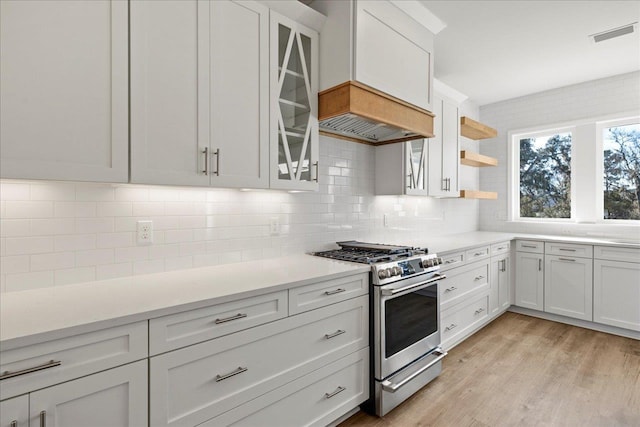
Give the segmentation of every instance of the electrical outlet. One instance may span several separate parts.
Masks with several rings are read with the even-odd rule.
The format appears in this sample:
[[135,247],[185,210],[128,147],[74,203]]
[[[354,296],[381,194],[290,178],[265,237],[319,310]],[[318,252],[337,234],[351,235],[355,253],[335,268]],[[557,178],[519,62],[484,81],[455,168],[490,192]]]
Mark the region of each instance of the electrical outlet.
[[279,235],[281,230],[280,227],[279,217],[272,217],[269,224],[270,226],[270,235]]
[[145,245],[153,243],[153,223],[149,219],[144,221],[137,221],[137,241],[138,245]]

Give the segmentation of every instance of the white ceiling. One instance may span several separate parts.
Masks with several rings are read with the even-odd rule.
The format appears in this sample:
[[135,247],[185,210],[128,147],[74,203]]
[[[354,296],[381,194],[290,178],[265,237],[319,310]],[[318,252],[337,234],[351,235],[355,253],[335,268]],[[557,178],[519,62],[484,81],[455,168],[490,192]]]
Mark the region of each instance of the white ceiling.
[[465,94],[479,106],[559,87],[619,74],[640,70],[640,27],[632,34],[594,44],[588,36],[640,20],[640,1],[465,1],[437,1],[421,0],[425,7],[448,25],[435,37],[435,78]]

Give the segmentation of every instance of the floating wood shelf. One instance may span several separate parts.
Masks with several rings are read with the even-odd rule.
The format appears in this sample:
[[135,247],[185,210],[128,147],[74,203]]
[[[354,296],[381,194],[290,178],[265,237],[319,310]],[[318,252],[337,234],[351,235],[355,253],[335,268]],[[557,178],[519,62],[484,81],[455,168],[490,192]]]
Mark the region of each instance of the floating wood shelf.
[[464,116],[460,118],[460,134],[465,137],[475,140],[493,138],[497,136],[497,130]]
[[460,152],[460,162],[464,165],[478,167],[497,166],[498,160],[494,158],[469,151],[464,151],[464,150]]
[[473,199],[490,199],[494,200],[497,199],[497,192],[491,192],[471,190],[460,190],[460,198]]

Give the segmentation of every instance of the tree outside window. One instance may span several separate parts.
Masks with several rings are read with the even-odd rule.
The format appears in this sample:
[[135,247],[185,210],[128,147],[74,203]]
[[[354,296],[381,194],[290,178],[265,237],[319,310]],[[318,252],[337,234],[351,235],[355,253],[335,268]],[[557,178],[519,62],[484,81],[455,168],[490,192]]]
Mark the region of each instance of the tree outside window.
[[604,176],[603,175],[604,219],[627,220],[640,220],[640,123],[628,125],[605,128],[603,132]]

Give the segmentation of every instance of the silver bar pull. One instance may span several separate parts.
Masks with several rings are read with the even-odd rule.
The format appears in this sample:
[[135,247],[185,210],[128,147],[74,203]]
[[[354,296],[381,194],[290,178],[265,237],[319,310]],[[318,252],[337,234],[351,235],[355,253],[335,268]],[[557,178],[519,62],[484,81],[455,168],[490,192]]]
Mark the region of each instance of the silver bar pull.
[[42,410],[39,415],[40,427],[46,427],[46,411]]
[[220,150],[218,147],[214,153],[214,154],[216,157],[216,168],[215,172],[214,172],[216,176],[219,176],[220,168]]
[[538,270],[541,271],[542,271],[542,259],[537,260],[539,261]]
[[506,272],[506,259],[502,259],[504,260],[501,260],[502,266],[501,270],[502,272]]
[[381,383],[383,390],[389,392],[394,393],[402,387],[410,382],[424,372],[443,359],[448,353],[443,351],[439,347],[431,353],[425,357],[430,357],[430,355],[437,356],[426,365],[420,368],[415,372],[410,375],[394,385],[390,380],[386,380]]
[[316,161],[314,164],[316,171],[316,173],[314,181],[317,183],[319,182],[319,161]]
[[475,311],[475,313],[476,315],[481,313],[485,311],[484,310],[483,308],[479,308],[479,309]]
[[247,371],[248,369],[249,368],[238,367],[237,369],[227,374],[220,375],[216,375],[215,380],[217,382],[219,382],[225,380],[229,378]]
[[576,260],[575,259],[565,258],[560,257],[559,259],[558,257],[559,260],[564,261],[572,262],[576,262]]
[[480,256],[485,255],[485,252],[478,252],[474,253],[474,256]]
[[325,398],[328,399],[329,399],[342,392],[346,390],[346,388],[341,386],[337,386],[339,387],[334,391],[331,393],[325,393]]
[[520,246],[527,248],[534,248],[534,249],[538,247],[534,245],[529,245],[523,244]]
[[452,324],[448,326],[445,329],[445,331],[448,331],[453,329],[457,327],[457,325],[456,324]]
[[202,152],[204,155],[204,160],[205,158],[204,165],[204,170],[201,172],[205,175],[208,175],[209,173],[209,148],[207,147],[206,146]]
[[476,277],[475,276],[474,281],[478,281],[479,280],[484,279],[484,276],[481,275]]
[[327,339],[327,340],[338,336],[343,334],[347,332],[344,330],[337,330],[337,331],[331,334],[325,334],[325,339]]
[[446,189],[446,178],[442,179],[442,181],[441,190],[446,191],[447,187]]
[[560,252],[561,251],[576,252],[576,249],[563,248],[559,248]]
[[18,427],[18,424],[16,420],[12,420],[14,421],[11,421],[10,426],[11,427]]
[[236,315],[225,318],[219,318],[215,319],[215,323],[218,324],[224,323],[243,318],[247,317],[247,314],[241,313],[236,314]]
[[344,292],[347,290],[342,288],[337,288],[337,289],[330,291],[325,291],[324,294],[328,296],[331,295],[333,295],[339,293]]
[[0,376],[0,380],[4,380],[18,376],[27,374],[47,369],[61,365],[61,361],[56,361],[52,360],[45,363],[34,367],[21,370],[13,372],[7,371],[3,372]]
[[430,285],[430,284],[446,278],[446,275],[439,274],[435,274],[432,278],[423,282],[412,285],[409,285],[401,288],[395,289],[382,289],[380,293],[384,296],[392,296],[402,292],[419,290]]
[[446,288],[444,291],[445,293],[450,292],[457,290],[458,289],[454,286],[449,287],[451,288]]

